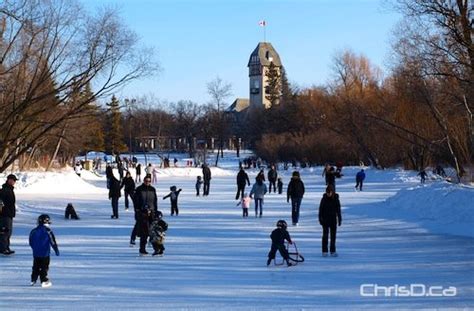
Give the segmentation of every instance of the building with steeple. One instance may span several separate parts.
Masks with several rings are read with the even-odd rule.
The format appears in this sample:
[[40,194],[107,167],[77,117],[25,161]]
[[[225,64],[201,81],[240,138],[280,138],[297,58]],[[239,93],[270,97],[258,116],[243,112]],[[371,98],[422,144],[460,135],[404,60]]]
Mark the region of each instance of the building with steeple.
[[279,55],[270,42],[260,42],[251,54],[248,62],[249,74],[249,99],[241,98],[237,98],[231,106],[226,110],[229,112],[239,114],[246,111],[248,107],[255,108],[263,108],[267,109],[271,107],[271,103],[267,96],[268,96],[266,88],[268,84],[268,79],[267,75],[271,63],[273,63],[278,73],[280,73],[282,65]]
[[266,88],[268,84],[268,80],[267,75],[269,67],[272,61],[279,74],[282,64],[279,56],[270,42],[260,42],[250,56],[248,64],[249,72],[249,106],[252,108],[258,108],[263,107],[267,109],[271,107],[271,102],[268,100],[267,95]]

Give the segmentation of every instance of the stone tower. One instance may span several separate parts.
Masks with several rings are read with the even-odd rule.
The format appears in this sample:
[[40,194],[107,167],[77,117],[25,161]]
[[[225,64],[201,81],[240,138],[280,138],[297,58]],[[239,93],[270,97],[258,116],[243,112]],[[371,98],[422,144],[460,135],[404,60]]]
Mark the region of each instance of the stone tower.
[[267,42],[260,42],[250,56],[248,64],[249,70],[249,92],[250,90],[249,105],[252,108],[258,108],[263,107],[267,109],[272,105],[266,97],[265,88],[267,84],[267,80],[266,73],[272,61],[279,71],[282,65],[278,54],[271,44]]

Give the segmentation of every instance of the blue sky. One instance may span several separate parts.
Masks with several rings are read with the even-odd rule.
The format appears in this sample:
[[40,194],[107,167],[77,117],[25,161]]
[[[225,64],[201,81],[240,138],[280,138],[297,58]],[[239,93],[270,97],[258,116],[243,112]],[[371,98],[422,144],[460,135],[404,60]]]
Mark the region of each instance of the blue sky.
[[320,0],[173,0],[81,0],[90,10],[96,6],[112,4],[118,8],[126,24],[139,35],[144,44],[155,47],[162,72],[156,77],[135,81],[116,94],[121,97],[129,97],[152,94],[159,99],[172,102],[182,99],[203,103],[210,101],[205,84],[219,76],[225,81],[232,84],[233,96],[227,100],[231,103],[235,97],[248,97],[248,73],[247,64],[250,53],[263,38],[263,29],[257,24],[261,20],[267,21],[266,40],[271,42],[279,54],[291,82],[303,87],[324,84],[331,78],[332,59],[337,52],[345,49],[364,54],[375,64],[384,69],[390,50],[391,32],[400,17],[382,4],[387,1],[371,0],[342,0],[338,1]]

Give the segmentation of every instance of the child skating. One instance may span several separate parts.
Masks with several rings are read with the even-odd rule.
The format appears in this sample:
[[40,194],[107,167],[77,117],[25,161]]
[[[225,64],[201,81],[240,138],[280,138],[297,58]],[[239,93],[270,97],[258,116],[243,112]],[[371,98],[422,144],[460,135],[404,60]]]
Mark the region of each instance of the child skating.
[[278,177],[277,182],[278,194],[282,194],[283,188],[283,183],[281,177]]
[[289,260],[289,255],[287,250],[284,244],[286,239],[289,243],[289,245],[293,243],[289,234],[287,230],[287,223],[283,220],[279,220],[276,225],[277,227],[270,235],[272,242],[271,249],[268,254],[267,266],[269,266],[273,259],[274,261],[277,250],[278,250],[283,258],[286,262],[288,267],[293,265]]
[[52,247],[55,252],[56,256],[59,256],[59,252],[55,237],[50,227],[50,216],[43,214],[38,217],[38,226],[31,231],[29,237],[29,245],[31,246],[33,253],[33,264],[31,278],[31,287],[36,284],[38,277],[40,277],[41,285],[43,287],[49,287],[53,285],[48,278],[48,274],[50,259],[50,247]]
[[150,240],[154,250],[153,256],[157,255],[162,256],[165,249],[164,244],[165,236],[165,232],[168,228],[168,224],[162,219],[163,215],[161,211],[156,211],[153,216],[153,221],[151,222],[149,230]]
[[200,190],[202,186],[203,182],[201,176],[197,176],[197,178],[195,186],[196,192],[196,196],[200,196]]
[[243,218],[247,218],[248,216],[248,210],[250,206],[251,202],[251,198],[249,197],[247,193],[245,193],[243,197],[242,197],[240,202],[236,204],[238,205],[237,206],[241,205],[242,207],[243,214]]
[[171,216],[173,216],[176,214],[177,217],[179,213],[178,206],[178,197],[182,189],[177,190],[176,186],[171,186],[170,189],[171,192],[163,198],[163,200],[169,198],[170,198],[171,204]]

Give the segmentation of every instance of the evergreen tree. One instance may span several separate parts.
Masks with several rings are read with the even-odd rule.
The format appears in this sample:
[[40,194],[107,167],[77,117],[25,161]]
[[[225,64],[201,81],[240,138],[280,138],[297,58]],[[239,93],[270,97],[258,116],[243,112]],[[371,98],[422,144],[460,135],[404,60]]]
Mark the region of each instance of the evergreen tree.
[[267,81],[267,86],[265,86],[265,93],[266,93],[265,97],[270,101],[272,106],[277,105],[280,100],[282,88],[281,79],[281,75],[278,66],[271,62],[268,69],[266,73]]
[[122,117],[121,115],[119,103],[116,97],[113,95],[110,103],[107,103],[108,111],[109,112],[107,116],[108,120],[108,130],[106,142],[106,151],[118,154],[126,151],[127,148],[123,141],[121,121]]
[[102,121],[100,116],[102,112],[95,99],[89,83],[87,83],[84,89],[80,95],[82,101],[89,102],[85,108],[85,112],[87,121],[88,121],[87,130],[88,135],[87,136],[84,143],[84,149],[89,150],[101,151],[105,150],[104,135],[104,130],[102,125]]
[[288,103],[295,99],[295,95],[291,86],[288,80],[285,68],[282,66],[280,70],[281,74],[281,101],[283,104]]

